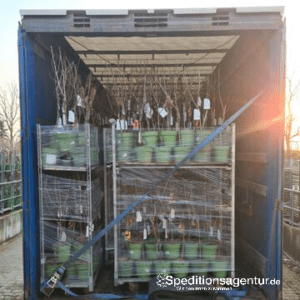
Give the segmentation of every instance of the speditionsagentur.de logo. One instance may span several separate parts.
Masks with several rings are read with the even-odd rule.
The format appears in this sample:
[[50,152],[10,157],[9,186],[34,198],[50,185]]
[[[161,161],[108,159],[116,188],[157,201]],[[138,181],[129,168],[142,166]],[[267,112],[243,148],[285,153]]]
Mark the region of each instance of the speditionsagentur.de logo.
[[166,273],[161,273],[156,277],[157,279],[157,285],[163,288],[166,288],[167,286],[168,285],[166,279],[167,281],[168,274]]

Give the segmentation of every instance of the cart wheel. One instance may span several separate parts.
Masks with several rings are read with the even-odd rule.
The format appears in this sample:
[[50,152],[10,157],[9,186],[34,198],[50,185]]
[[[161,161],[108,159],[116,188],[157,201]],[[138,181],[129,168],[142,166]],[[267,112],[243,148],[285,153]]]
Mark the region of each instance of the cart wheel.
[[129,288],[130,292],[135,293],[138,291],[139,287],[139,283],[133,282],[129,282]]

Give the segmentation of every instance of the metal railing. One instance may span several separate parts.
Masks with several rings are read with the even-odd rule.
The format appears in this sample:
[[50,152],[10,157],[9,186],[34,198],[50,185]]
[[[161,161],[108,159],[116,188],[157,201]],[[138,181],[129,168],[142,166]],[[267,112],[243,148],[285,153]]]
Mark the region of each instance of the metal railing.
[[284,170],[284,193],[283,214],[284,220],[292,226],[300,227],[300,168],[300,159],[291,157],[285,159]]
[[21,184],[21,168],[20,157],[14,152],[8,153],[3,150],[0,154],[0,214],[3,214],[5,212],[14,210],[21,207],[22,202],[22,198],[21,191],[22,193]]

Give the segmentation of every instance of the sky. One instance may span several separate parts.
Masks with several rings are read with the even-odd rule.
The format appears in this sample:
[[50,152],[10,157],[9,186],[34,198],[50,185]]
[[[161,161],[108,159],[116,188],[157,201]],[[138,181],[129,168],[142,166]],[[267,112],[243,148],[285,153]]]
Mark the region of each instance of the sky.
[[[272,0],[254,0],[250,1],[238,0],[212,0],[203,2],[193,0],[177,1],[175,5],[174,1],[158,0],[145,1],[129,0],[124,1],[117,0],[103,1],[87,0],[83,1],[75,0],[53,0],[49,1],[31,0],[10,0],[1,2],[0,31],[0,87],[11,81],[18,81],[18,62],[17,37],[18,23],[21,19],[19,9],[140,9],[181,8],[214,7],[238,7],[261,6],[285,6],[285,15],[287,27],[287,57],[286,61],[287,69],[287,76],[292,77],[295,85],[300,79],[300,37],[299,14],[300,2],[289,0],[284,1]],[[292,109],[296,112],[299,112],[296,117],[300,125],[300,96],[299,94]]]

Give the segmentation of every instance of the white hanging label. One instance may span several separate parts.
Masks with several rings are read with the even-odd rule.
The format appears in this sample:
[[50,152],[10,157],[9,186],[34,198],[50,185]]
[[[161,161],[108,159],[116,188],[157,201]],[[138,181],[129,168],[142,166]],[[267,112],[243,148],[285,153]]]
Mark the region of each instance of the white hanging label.
[[167,111],[163,108],[158,108],[158,111],[162,118],[164,118],[168,115]]
[[220,229],[218,229],[217,234],[218,239],[220,242],[221,238]]
[[170,119],[170,126],[173,126],[173,116],[171,116]]
[[198,95],[197,101],[197,105],[200,106],[201,106],[201,99]]
[[170,219],[174,219],[175,217],[175,210],[173,209],[171,209],[170,215]]
[[73,123],[75,122],[75,115],[73,111],[71,109],[68,113],[68,122]]
[[211,108],[211,104],[209,99],[207,97],[206,99],[205,97],[203,106],[204,110],[209,110]]
[[165,239],[168,239],[168,231],[166,227],[165,230]]
[[140,211],[137,211],[136,214],[136,222],[142,222],[142,216]]
[[127,130],[128,128],[128,124],[126,120],[123,120],[117,119],[116,124],[116,130]]
[[200,120],[200,110],[198,109],[194,109],[194,116],[193,114],[194,120]]
[[162,227],[164,228],[162,229],[165,229],[167,228],[167,221],[164,217],[162,221],[163,221]]
[[46,164],[51,165],[56,164],[56,155],[51,154],[47,154],[46,157]]
[[153,110],[151,108],[149,103],[146,103],[144,107],[144,112],[146,116],[148,119],[152,118],[153,112]]
[[65,231],[63,231],[61,235],[61,237],[60,241],[65,242],[66,242],[67,239]]
[[86,226],[86,237],[89,237],[89,226]]
[[77,106],[82,107],[84,102],[83,101],[83,100],[80,95],[78,95],[76,96]]
[[149,225],[147,225],[147,234],[150,235],[151,233],[151,226]]
[[213,227],[211,225],[210,230],[210,237],[213,237]]
[[143,233],[143,239],[146,240],[147,238],[147,230],[148,229],[144,228]]

